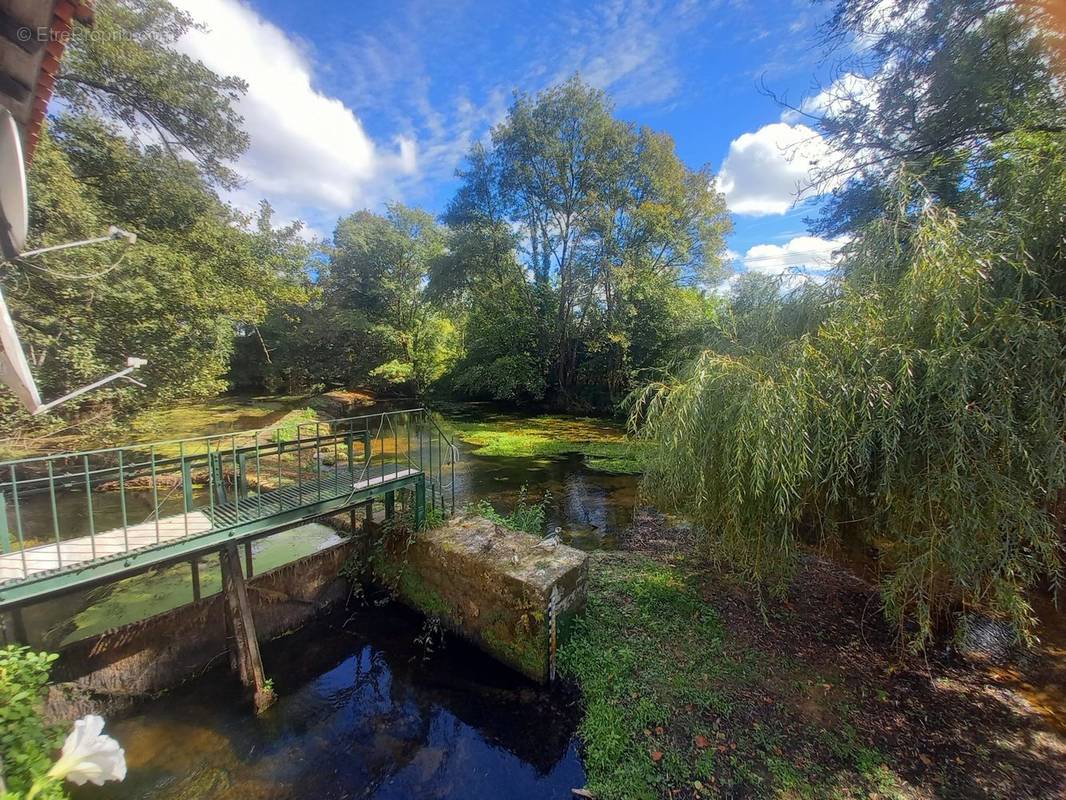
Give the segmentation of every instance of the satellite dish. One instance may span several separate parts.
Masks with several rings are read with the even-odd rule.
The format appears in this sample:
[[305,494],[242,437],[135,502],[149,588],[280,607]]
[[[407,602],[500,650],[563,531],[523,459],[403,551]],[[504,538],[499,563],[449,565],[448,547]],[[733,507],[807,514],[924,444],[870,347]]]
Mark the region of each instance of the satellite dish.
[[[3,107],[0,111],[0,250],[6,260],[17,257],[25,243],[27,234],[27,199],[25,170],[20,137],[16,123],[10,111]],[[34,414],[41,405],[41,399],[9,313],[6,302],[0,292],[0,380],[10,388],[27,409]]]
[[20,136],[16,122],[9,110],[4,108],[0,110],[0,249],[7,260],[18,256],[26,242],[28,226],[28,208],[25,167]]
[[[136,243],[136,235],[112,226],[106,236],[83,241],[51,246],[23,253],[28,231],[28,210],[26,177],[20,135],[14,118],[6,108],[0,108],[0,253],[5,261],[27,256],[120,239],[130,244]],[[129,358],[125,369],[69,393],[48,403],[43,403],[3,296],[0,291],[0,381],[8,386],[24,406],[34,415],[40,414],[66,401],[116,380],[122,379],[143,387],[142,383],[130,377],[131,373],[148,362],[142,359]]]

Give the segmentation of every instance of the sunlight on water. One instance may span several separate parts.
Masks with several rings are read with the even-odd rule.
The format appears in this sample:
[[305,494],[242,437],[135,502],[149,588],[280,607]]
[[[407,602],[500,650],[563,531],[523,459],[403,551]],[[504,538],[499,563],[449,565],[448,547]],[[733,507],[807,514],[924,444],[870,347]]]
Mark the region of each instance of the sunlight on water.
[[279,701],[263,717],[255,718],[225,669],[218,669],[148,705],[142,711],[113,724],[113,734],[126,746],[130,772],[123,785],[77,791],[75,798],[284,798],[418,798],[453,797],[564,798],[585,782],[574,735],[576,709],[558,695],[543,690],[456,639],[426,661],[414,643],[422,624],[420,617],[399,606],[367,607],[344,625],[345,616],[306,627],[301,632],[262,647],[267,673],[275,678]]

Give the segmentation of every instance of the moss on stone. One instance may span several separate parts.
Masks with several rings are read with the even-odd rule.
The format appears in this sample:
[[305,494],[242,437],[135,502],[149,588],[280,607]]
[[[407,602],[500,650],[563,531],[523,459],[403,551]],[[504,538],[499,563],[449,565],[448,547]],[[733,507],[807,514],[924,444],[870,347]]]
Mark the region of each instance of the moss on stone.
[[399,574],[397,589],[401,596],[428,616],[449,617],[452,611],[451,607],[438,592],[427,585],[424,579],[411,569],[402,569]]

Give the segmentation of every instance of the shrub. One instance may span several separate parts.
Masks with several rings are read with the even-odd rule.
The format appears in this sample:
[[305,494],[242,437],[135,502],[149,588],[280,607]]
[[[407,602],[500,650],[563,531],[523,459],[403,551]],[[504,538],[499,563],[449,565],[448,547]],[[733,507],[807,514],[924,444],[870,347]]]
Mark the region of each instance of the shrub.
[[[44,724],[42,717],[42,706],[46,692],[50,668],[57,655],[33,651],[28,647],[8,646],[0,650],[0,752],[7,793],[0,795],[4,798],[20,798],[28,793],[36,780],[43,777],[52,766],[52,752],[60,746],[63,738],[60,731]],[[54,800],[67,797],[60,783],[48,783],[35,796],[40,800]]]

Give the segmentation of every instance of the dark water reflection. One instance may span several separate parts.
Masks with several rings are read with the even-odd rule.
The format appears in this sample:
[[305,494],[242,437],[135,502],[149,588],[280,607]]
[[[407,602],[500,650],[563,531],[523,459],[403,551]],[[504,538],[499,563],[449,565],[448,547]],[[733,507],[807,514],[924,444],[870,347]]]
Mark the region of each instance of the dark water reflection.
[[[415,641],[423,627],[423,618],[397,605],[363,608],[345,625],[346,614],[263,646],[267,673],[274,679],[280,701],[264,715],[257,718],[224,665],[110,723],[108,729],[126,748],[130,771],[124,784],[78,790],[75,798],[322,798],[570,798],[572,788],[585,785],[576,736],[577,710],[567,699],[538,687],[456,638],[426,661]],[[455,472],[458,504],[485,498],[505,513],[513,507],[523,485],[535,502],[548,490],[552,496],[546,528],[562,527],[569,542],[587,550],[614,546],[617,535],[632,521],[639,478],[590,471],[579,454],[550,459],[478,457],[465,446]],[[107,589],[52,600],[51,623],[106,598]],[[49,538],[50,508],[31,500],[25,522],[41,540]],[[60,499],[64,529],[88,525],[77,516],[85,496]],[[121,522],[114,494],[94,504],[98,526]],[[130,492],[129,516],[152,513],[149,496]]]
[[527,486],[530,501],[539,501],[546,491],[552,495],[546,528],[562,527],[567,543],[588,550],[614,547],[621,531],[632,522],[637,499],[639,476],[603,473],[588,469],[583,456],[575,454],[554,458],[508,458],[475,456],[466,448],[461,448],[461,458],[456,470],[457,496],[462,500],[488,499],[500,512],[509,512],[517,501],[522,486]]
[[414,641],[422,629],[422,618],[396,605],[364,609],[342,627],[343,617],[313,625],[263,647],[266,670],[274,679],[280,701],[263,716],[255,718],[227,671],[220,668],[146,706],[142,711],[109,726],[126,749],[130,773],[123,784],[76,792],[75,798],[337,798],[569,798],[571,788],[585,785],[575,738],[576,708],[562,697],[535,686],[454,638],[427,659]]

